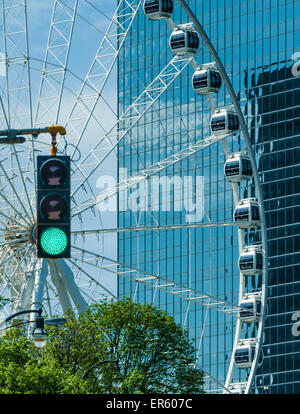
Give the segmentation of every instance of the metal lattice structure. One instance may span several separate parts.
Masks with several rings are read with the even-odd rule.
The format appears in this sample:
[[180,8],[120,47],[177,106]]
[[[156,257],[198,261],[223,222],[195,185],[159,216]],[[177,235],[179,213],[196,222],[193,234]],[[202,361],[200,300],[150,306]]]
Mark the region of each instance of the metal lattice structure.
[[[260,219],[254,224],[261,229],[264,261],[261,290],[261,312],[255,326],[253,340],[255,351],[248,374],[242,383],[234,381],[235,353],[242,340],[241,335],[243,324],[239,314],[244,310],[240,305],[245,296],[245,276],[240,273],[239,303],[234,304],[224,298],[193,288],[186,283],[177,282],[134,266],[130,266],[106,255],[104,239],[106,234],[173,231],[177,229],[231,227],[235,228],[240,254],[246,248],[243,228],[250,221],[193,223],[119,228],[100,227],[102,214],[96,208],[102,202],[132,188],[167,169],[212,146],[222,143],[226,161],[230,154],[228,140],[232,138],[233,132],[197,137],[196,141],[100,192],[95,191],[95,174],[102,174],[102,165],[115,154],[119,144],[130,136],[131,132],[190,65],[195,72],[200,68],[196,53],[177,53],[153,78],[138,96],[133,98],[123,113],[118,113],[105,95],[118,59],[138,15],[142,13],[142,0],[120,0],[115,11],[107,13],[95,2],[83,0],[53,0],[53,6],[46,50],[41,59],[31,54],[28,27],[28,2],[24,0],[2,0],[3,58],[0,63],[5,66],[5,74],[0,81],[1,125],[3,129],[37,128],[59,123],[66,127],[67,137],[58,142],[59,153],[72,156],[73,188],[72,194],[73,240],[71,259],[45,260],[37,258],[34,238],[36,191],[35,165],[36,155],[49,151],[51,142],[36,136],[30,137],[24,145],[0,146],[0,230],[1,234],[0,279],[0,295],[10,297],[10,304],[4,309],[7,313],[42,307],[48,316],[59,315],[72,308],[82,311],[89,305],[105,297],[116,298],[114,288],[107,283],[107,275],[128,280],[137,285],[145,285],[151,292],[162,291],[187,303],[194,303],[206,309],[225,314],[236,321],[236,334],[226,383],[222,384],[207,372],[207,380],[217,392],[250,392],[256,368],[259,362],[265,307],[265,289],[267,278],[267,253],[261,189],[255,161],[245,121],[229,79],[216,52],[199,22],[184,1],[177,0],[194,24],[188,25],[208,49],[216,62],[211,65],[219,71],[232,99],[251,163],[257,199],[260,207]],[[73,49],[81,50],[77,34],[83,29],[97,32],[97,39],[91,47],[97,50],[82,74],[75,71],[74,62],[80,56],[72,54]],[[239,202],[239,185],[232,182],[232,192],[235,205]],[[211,115],[217,111],[211,93],[206,93]],[[103,106],[111,115],[111,124],[108,129],[105,120],[100,110]],[[174,23],[170,16],[164,18],[172,32],[183,27]],[[92,19],[92,12],[106,21],[106,31]],[[94,125],[93,140],[87,137]],[[96,230],[91,218],[98,223]],[[129,141],[135,149],[135,142]]]

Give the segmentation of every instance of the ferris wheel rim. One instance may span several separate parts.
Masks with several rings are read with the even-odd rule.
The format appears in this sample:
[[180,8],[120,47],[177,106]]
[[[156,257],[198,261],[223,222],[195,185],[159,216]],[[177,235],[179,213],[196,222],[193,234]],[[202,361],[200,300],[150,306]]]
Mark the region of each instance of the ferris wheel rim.
[[[196,29],[209,50],[215,61],[229,93],[239,119],[243,135],[250,158],[253,170],[253,174],[257,193],[256,195],[259,201],[262,221],[261,225],[262,243],[264,254],[264,268],[262,274],[262,304],[263,310],[259,322],[258,335],[257,333],[258,344],[255,351],[255,361],[252,365],[250,374],[249,374],[245,393],[249,393],[251,389],[255,373],[257,368],[262,347],[264,323],[266,312],[266,289],[268,277],[268,270],[267,268],[268,252],[266,226],[266,221],[265,216],[261,182],[258,173],[257,167],[249,133],[238,101],[234,90],[224,67],[219,57],[217,52],[198,19],[185,0],[178,0],[178,2],[185,11],[194,24]],[[233,375],[234,356],[232,352],[231,362],[225,384],[227,390],[228,389]],[[241,320],[238,319],[234,344],[234,349],[236,348],[239,340],[241,327]],[[241,300],[242,293],[241,284],[240,285],[240,291],[239,295]]]

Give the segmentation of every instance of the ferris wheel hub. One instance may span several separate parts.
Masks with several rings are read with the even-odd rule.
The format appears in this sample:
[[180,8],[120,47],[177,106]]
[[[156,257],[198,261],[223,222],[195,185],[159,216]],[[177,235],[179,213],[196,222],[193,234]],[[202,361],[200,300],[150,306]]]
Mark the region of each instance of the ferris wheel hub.
[[34,245],[36,242],[36,224],[35,224],[31,227],[30,232],[30,240]]

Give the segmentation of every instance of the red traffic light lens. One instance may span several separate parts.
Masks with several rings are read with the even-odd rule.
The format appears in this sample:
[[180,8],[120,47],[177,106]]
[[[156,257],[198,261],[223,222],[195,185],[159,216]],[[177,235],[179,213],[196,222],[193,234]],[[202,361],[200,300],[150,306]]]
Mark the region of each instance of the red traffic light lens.
[[54,186],[59,186],[64,184],[66,180],[67,176],[66,166],[65,166],[64,162],[58,159],[49,159],[42,165],[41,170],[41,175],[42,179],[46,185],[56,187]]
[[47,196],[41,201],[40,206],[41,213],[44,217],[45,219],[53,221],[58,221],[64,218],[68,210],[68,207],[66,201],[63,197],[58,194],[52,194],[48,196]]

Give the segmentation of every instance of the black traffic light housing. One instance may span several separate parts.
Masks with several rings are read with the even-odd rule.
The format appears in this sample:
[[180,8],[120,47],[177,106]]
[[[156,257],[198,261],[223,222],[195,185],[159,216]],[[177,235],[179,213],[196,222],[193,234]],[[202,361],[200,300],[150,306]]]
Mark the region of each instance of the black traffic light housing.
[[71,220],[70,207],[70,156],[37,156],[37,254],[39,258],[66,258],[70,257],[70,224]]

